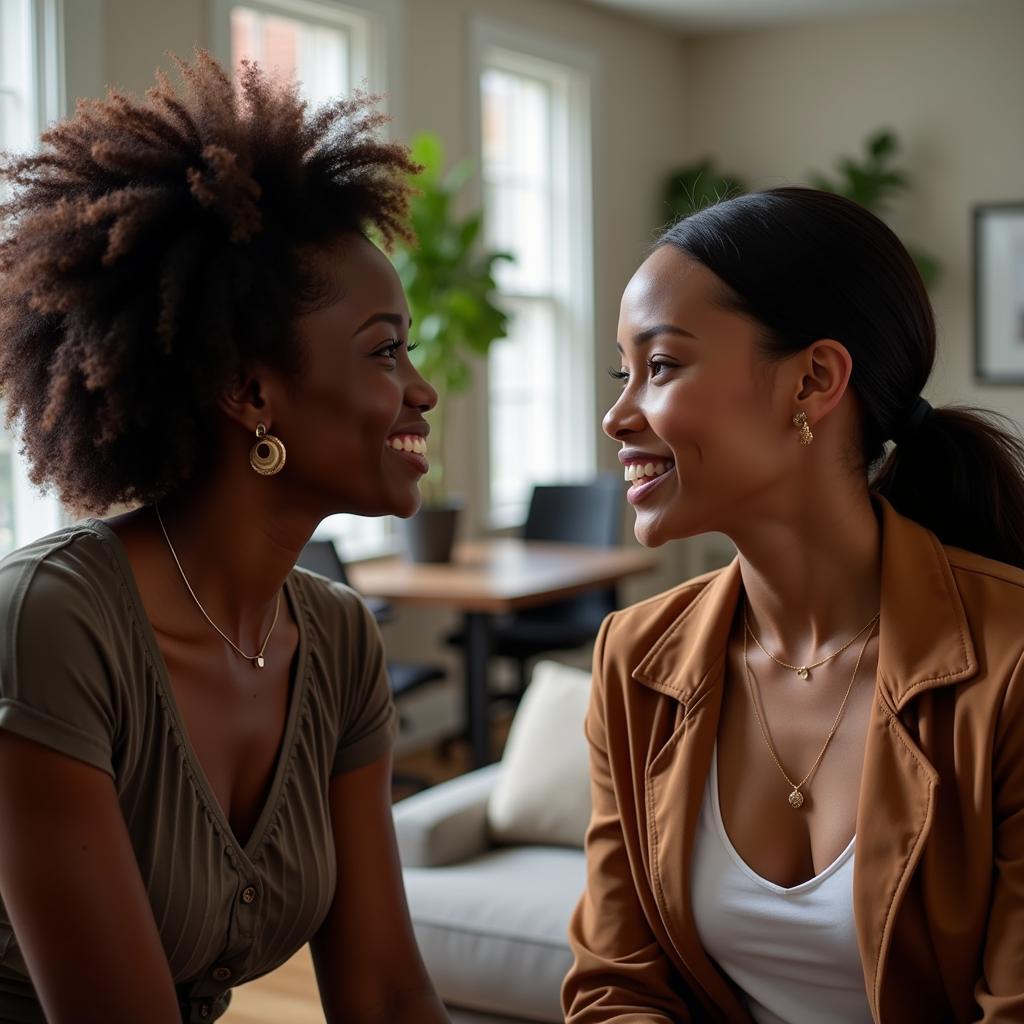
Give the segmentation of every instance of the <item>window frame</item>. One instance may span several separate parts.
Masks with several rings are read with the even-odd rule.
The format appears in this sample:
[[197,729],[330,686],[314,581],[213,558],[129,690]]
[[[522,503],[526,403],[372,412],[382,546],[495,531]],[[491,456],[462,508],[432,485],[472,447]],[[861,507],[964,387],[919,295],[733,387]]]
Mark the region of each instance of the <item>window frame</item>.
[[[596,430],[588,428],[594,421],[596,405],[594,333],[595,262],[593,241],[595,217],[594,198],[597,178],[594,109],[600,109],[601,65],[596,54],[587,48],[487,18],[474,18],[470,26],[469,92],[471,150],[481,172],[475,180],[477,204],[483,206],[482,72],[489,66],[542,79],[553,87],[552,144],[559,146],[566,207],[567,276],[559,288],[543,295],[509,295],[514,299],[556,298],[556,317],[565,322],[569,343],[558,351],[557,379],[567,382],[558,397],[560,433],[580,451],[579,465],[588,473],[596,471]],[[472,414],[478,427],[473,434],[477,447],[470,455],[475,468],[472,496],[485,529],[499,530],[518,525],[525,515],[525,506],[508,513],[491,508],[490,384],[487,359],[483,361],[471,399]]]
[[64,0],[0,0],[3,4],[18,3],[27,14],[27,27],[32,65],[30,74],[31,92],[28,98],[28,125],[30,137],[37,139],[47,124],[63,116],[66,107],[65,91]]
[[[65,6],[63,0],[0,0],[0,3],[19,3],[27,20],[26,28],[31,65],[27,77],[25,138],[30,141],[25,153],[37,148],[39,137],[48,125],[64,116],[67,106],[65,62]],[[11,444],[12,551],[70,522],[71,516],[52,492],[40,490],[29,480],[29,465],[20,452],[21,428],[15,423],[10,430],[2,427]]]
[[344,29],[352,34],[354,52],[360,43],[364,49],[353,62],[352,75],[354,81],[360,82],[365,78],[365,86],[371,93],[383,96],[381,106],[392,118],[391,133],[400,135],[401,119],[400,105],[396,100],[402,93],[400,80],[401,0],[347,0],[343,3],[332,0],[210,0],[209,17],[211,51],[226,69],[231,67],[231,10],[236,7],[244,7],[269,15],[276,15],[321,26]]

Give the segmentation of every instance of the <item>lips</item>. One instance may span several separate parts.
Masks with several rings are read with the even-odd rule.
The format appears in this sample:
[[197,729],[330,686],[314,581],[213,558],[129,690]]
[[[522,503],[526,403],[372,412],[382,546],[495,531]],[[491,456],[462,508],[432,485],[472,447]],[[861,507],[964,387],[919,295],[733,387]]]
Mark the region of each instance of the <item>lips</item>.
[[391,435],[385,442],[385,450],[412,466],[421,474],[425,474],[430,467],[426,457],[427,447],[425,435],[417,433],[402,432]]
[[646,499],[648,495],[661,485],[664,481],[675,475],[667,471],[660,475],[650,478],[644,477],[642,482],[638,481],[632,484],[628,490],[626,496],[630,504],[636,506]]

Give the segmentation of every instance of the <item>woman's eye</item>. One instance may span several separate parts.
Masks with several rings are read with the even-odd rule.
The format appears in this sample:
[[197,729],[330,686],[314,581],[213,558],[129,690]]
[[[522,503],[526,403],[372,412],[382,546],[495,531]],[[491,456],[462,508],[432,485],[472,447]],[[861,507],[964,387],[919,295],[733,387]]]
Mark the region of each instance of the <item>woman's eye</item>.
[[647,361],[647,365],[649,369],[649,374],[652,379],[659,376],[662,371],[678,370],[683,368],[679,364],[666,362],[661,361],[657,359],[652,359]]
[[[391,359],[396,359],[398,350],[406,343],[399,339],[391,339],[386,345],[374,352],[374,356],[381,356]],[[410,350],[415,346],[409,346]]]
[[[662,370],[668,370],[676,368],[674,364],[667,363],[654,359],[645,362],[649,370],[649,375],[651,379],[657,378]],[[621,369],[609,368],[608,370],[609,376],[622,383],[623,387],[628,383],[630,376],[629,372]]]

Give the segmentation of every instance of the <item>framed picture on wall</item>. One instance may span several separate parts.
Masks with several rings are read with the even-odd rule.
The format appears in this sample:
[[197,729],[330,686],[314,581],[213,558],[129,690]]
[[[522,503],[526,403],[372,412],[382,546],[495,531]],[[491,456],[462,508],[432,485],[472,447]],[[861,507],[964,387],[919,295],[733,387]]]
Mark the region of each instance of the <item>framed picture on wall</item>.
[[1024,201],[1020,202],[978,205],[974,210],[975,375],[982,383],[1024,385]]

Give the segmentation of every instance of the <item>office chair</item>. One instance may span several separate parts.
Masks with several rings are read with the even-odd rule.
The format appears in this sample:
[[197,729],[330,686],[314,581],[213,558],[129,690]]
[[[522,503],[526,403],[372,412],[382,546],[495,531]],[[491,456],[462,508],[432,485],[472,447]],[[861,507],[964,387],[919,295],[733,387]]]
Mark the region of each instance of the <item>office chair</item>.
[[[401,697],[431,683],[444,678],[446,674],[444,667],[434,664],[388,660],[387,669],[391,692],[397,703]],[[329,540],[311,540],[303,549],[297,561],[299,566],[351,587],[344,564],[333,542]],[[378,622],[391,621],[394,612],[388,602],[372,598],[363,598]],[[429,783],[421,777],[398,774],[393,774],[393,782],[420,790],[427,788]]]
[[[312,540],[305,545],[297,561],[297,565],[330,579],[351,586],[343,563],[333,542],[328,540]],[[379,624],[391,621],[393,617],[393,610],[390,604],[384,599],[372,597],[363,597],[364,602],[372,613]]]
[[[518,686],[514,699],[518,702],[527,687],[531,661],[542,654],[575,649],[592,640],[605,616],[618,607],[616,587],[609,587],[496,618],[492,631],[492,653],[512,659],[517,664]],[[535,485],[522,535],[524,539],[613,547],[620,544],[624,501],[622,480],[615,474],[603,474],[590,481],[581,483]],[[462,642],[462,632],[449,636],[448,642],[458,644]]]

